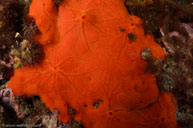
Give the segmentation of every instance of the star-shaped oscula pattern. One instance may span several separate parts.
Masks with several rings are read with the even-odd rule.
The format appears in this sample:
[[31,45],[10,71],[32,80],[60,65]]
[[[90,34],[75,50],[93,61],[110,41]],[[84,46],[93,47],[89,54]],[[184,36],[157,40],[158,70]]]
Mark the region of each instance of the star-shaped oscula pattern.
[[[53,0],[32,0],[29,12],[29,16],[33,18],[41,33],[33,36],[36,41],[43,45],[45,56],[41,63],[34,66],[25,66],[20,69],[16,69],[14,75],[11,79],[8,87],[12,89],[15,95],[24,95],[31,96],[36,95],[40,96],[42,100],[52,112],[56,108],[59,112],[58,120],[65,122],[74,119],[83,123],[86,128],[131,128],[151,127],[157,122],[159,126],[172,126],[177,127],[174,115],[176,108],[170,99],[171,95],[166,93],[159,92],[154,74],[146,72],[147,62],[142,57],[142,51],[147,48],[150,49],[153,59],[157,59],[164,58],[166,55],[162,48],[154,42],[152,37],[144,33],[142,22],[139,18],[129,15],[124,5],[124,0],[112,0],[108,1],[100,0],[67,0],[62,2],[58,8],[54,4]],[[168,116],[166,115],[167,109],[172,111]],[[151,110],[152,112],[161,111],[157,114],[150,114]],[[70,108],[74,112],[69,112]]]
[[[84,65],[85,61],[76,57],[72,57],[64,56],[64,54],[60,51],[58,51],[62,48],[54,45],[50,47],[46,47],[45,51],[53,50],[53,48],[59,50],[54,52],[56,53],[54,54],[50,54],[46,52],[46,55],[44,59],[41,63],[35,66],[27,66],[16,70],[14,76],[18,76],[16,77],[11,78],[9,85],[9,87],[13,89],[15,95],[19,94],[30,96],[34,95],[38,95],[42,97],[43,100],[50,109],[53,110],[54,108],[63,107],[65,108],[66,102],[65,102],[67,98],[72,96],[73,94],[77,94],[77,98],[84,92],[86,87],[82,88],[80,90],[80,83],[82,87],[85,83],[85,87],[86,86],[86,82],[90,80],[89,79],[88,74],[94,71],[93,67],[91,70]],[[62,99],[60,100],[54,100],[56,99]],[[59,105],[63,104],[63,106]],[[67,115],[67,111],[66,109],[66,113]]]

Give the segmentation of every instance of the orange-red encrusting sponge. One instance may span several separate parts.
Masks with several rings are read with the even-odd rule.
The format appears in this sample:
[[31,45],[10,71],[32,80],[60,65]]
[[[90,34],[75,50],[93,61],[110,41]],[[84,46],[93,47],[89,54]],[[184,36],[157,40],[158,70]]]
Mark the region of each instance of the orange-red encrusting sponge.
[[132,112],[133,116],[131,116],[129,125],[134,126],[137,128],[142,128],[146,127],[151,128],[177,128],[177,122],[175,118],[175,113],[177,109],[177,105],[173,95],[169,93],[163,92],[161,92],[158,101],[155,103],[150,105],[146,108],[139,110],[134,111]]
[[[15,95],[24,95],[31,96],[36,95],[40,96],[42,100],[52,112],[56,108],[59,112],[58,120],[65,122],[74,119],[83,123],[86,128],[140,128],[141,126],[152,127],[154,123],[160,123],[159,117],[164,116],[164,126],[176,126],[174,114],[176,108],[168,98],[170,94],[160,93],[156,84],[156,79],[154,75],[146,72],[147,63],[142,59],[141,54],[144,49],[149,48],[155,60],[156,59],[164,58],[166,54],[160,46],[155,42],[151,36],[144,33],[142,22],[139,18],[129,15],[123,3],[123,0],[112,0],[108,1],[100,0],[68,0],[64,2],[56,9],[52,0],[33,0],[30,8],[29,15],[34,18],[41,33],[34,38],[40,43],[43,44],[45,56],[41,63],[35,66],[27,66],[20,69],[16,69],[14,75],[11,79],[8,87],[12,89]],[[166,118],[167,109],[171,109],[170,118]],[[75,111],[73,114],[68,112],[69,107]],[[153,123],[146,123],[146,120],[152,121]],[[153,118],[155,115],[156,119]],[[160,111],[160,113],[155,112]],[[147,116],[143,114],[148,114]]]
[[84,118],[86,118],[83,123],[84,123],[86,127],[97,128],[101,127],[102,128],[118,128],[116,127],[125,128],[177,128],[177,123],[175,117],[175,113],[177,109],[176,102],[172,94],[163,92],[161,92],[157,102],[154,103],[142,109],[129,109],[125,107],[118,105],[121,103],[117,102],[114,102],[113,106],[108,103],[109,102],[102,101],[102,100],[97,103],[101,104],[96,108],[90,108],[86,111],[85,112]]
[[57,42],[57,29],[56,25],[57,15],[57,9],[53,2],[53,0],[32,0],[32,4],[30,5],[29,12],[29,16],[35,19],[35,22],[38,28],[41,33],[40,35],[36,35],[35,39],[39,41],[39,43],[43,44]]

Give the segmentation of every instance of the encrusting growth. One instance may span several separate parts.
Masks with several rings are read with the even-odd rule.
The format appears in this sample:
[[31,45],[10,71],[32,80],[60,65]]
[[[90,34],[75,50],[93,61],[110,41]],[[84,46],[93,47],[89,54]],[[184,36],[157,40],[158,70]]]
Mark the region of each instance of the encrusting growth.
[[[129,128],[159,127],[177,128],[175,117],[176,105],[169,99],[173,96],[167,93],[159,92],[156,83],[156,79],[153,74],[145,72],[147,64],[141,57],[142,49],[149,48],[154,59],[160,59],[165,57],[166,55],[160,46],[154,42],[153,38],[149,35],[145,35],[143,30],[142,21],[137,17],[129,15],[123,3],[123,0],[113,0],[109,1],[99,0],[69,0],[62,2],[57,9],[52,0],[33,0],[28,15],[35,19],[36,24],[40,30],[41,34],[35,36],[36,41],[42,44],[45,52],[45,57],[41,63],[35,66],[25,66],[20,69],[15,70],[15,74],[11,79],[8,87],[12,89],[15,95],[27,95],[25,96],[39,95],[52,112],[56,108],[59,112],[59,120],[66,122],[72,119],[82,122],[85,128]],[[75,111],[71,115],[68,111],[69,106]],[[135,40],[131,39],[127,34],[131,34],[135,35]]]

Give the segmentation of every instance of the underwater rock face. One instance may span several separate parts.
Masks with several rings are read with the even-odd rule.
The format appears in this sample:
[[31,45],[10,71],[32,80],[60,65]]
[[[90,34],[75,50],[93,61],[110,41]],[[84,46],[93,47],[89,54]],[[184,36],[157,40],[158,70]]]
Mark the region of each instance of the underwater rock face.
[[13,42],[14,42],[14,37],[17,30],[21,29],[20,20],[22,14],[20,14],[23,7],[17,2],[13,0],[1,0],[0,3],[0,85],[6,83],[13,74],[13,69],[11,65],[12,64],[12,60],[9,54],[10,49]]
[[[15,74],[11,79],[8,87],[13,90],[14,95],[20,95],[31,96],[36,95],[40,96],[45,104],[51,111],[58,110],[59,114],[58,119],[64,122],[74,119],[82,123],[87,128],[129,128],[134,126],[139,128],[152,127],[176,128],[177,124],[174,115],[177,107],[172,95],[168,93],[159,92],[156,82],[156,78],[152,73],[146,72],[147,62],[143,59],[141,55],[144,49],[150,49],[152,57],[155,59],[165,58],[166,54],[160,46],[154,42],[153,38],[149,35],[145,35],[143,28],[142,21],[137,17],[129,15],[123,3],[123,0],[112,0],[108,1],[100,0],[70,0],[62,2],[57,8],[52,0],[33,0],[29,12],[29,16],[33,18],[41,34],[33,35],[36,41],[43,45],[45,55],[43,60],[39,64],[32,66],[26,66],[15,70]],[[72,110],[69,113],[69,107]]]

